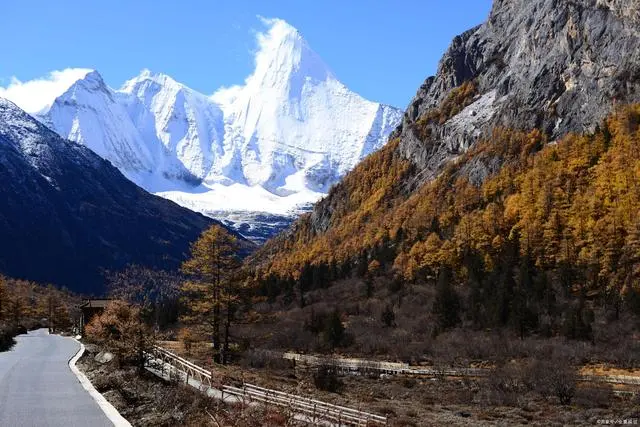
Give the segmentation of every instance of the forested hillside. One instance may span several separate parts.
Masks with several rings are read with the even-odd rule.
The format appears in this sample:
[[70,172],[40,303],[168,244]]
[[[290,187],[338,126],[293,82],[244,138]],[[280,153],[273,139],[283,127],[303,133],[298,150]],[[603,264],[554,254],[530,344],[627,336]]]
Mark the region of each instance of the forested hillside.
[[0,188],[0,240],[5,243],[0,249],[0,272],[9,276],[68,287],[76,291],[97,294],[104,293],[105,270],[117,270],[134,263],[166,268],[177,268],[184,258],[190,242],[214,221],[163,199],[149,194],[129,181],[114,167],[87,148],[63,139],[9,101],[0,97],[0,179],[3,184]]
[[301,306],[308,318],[337,305],[344,323],[362,334],[377,324],[371,318],[385,319],[382,324],[389,327],[402,323],[415,342],[420,334],[437,334],[462,324],[471,328],[509,328],[522,337],[528,334],[564,335],[570,338],[593,339],[593,324],[639,311],[640,219],[638,208],[640,94],[638,4],[609,1],[539,1],[496,1],[487,22],[456,37],[441,61],[436,76],[427,78],[409,105],[403,121],[382,150],[368,157],[291,229],[271,241],[252,257],[249,270],[263,297],[275,308],[293,313]]
[[[314,234],[311,228],[312,214],[303,218],[292,233],[270,243],[260,256],[276,247],[280,250],[258,269],[264,295],[274,296],[274,288],[299,294],[329,285],[354,273],[366,280],[384,276],[387,283],[402,287],[412,283],[432,281],[439,277],[443,285],[462,286],[467,298],[460,302],[465,315],[478,327],[512,323],[523,330],[559,329],[557,319],[563,315],[555,306],[557,297],[600,298],[618,311],[623,303],[640,315],[640,289],[637,284],[640,265],[640,216],[637,208],[640,197],[640,105],[620,109],[591,135],[571,135],[549,145],[540,131],[522,132],[496,129],[490,137],[447,166],[439,178],[408,196],[402,189],[403,176],[411,167],[407,162],[394,156],[395,143],[369,158],[333,192],[345,194],[344,211],[333,214],[335,224],[324,233]],[[480,163],[488,165],[499,163],[503,167],[479,185],[474,185],[464,172]],[[445,311],[452,313],[442,326],[453,326],[459,319],[453,301]]]

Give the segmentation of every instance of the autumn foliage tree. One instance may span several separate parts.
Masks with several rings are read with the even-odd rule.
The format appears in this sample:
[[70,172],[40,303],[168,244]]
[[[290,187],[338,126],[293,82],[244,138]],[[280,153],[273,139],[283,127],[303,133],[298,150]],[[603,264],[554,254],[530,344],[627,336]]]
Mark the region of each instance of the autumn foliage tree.
[[68,329],[71,325],[71,320],[68,308],[58,291],[52,286],[48,286],[46,289],[46,295],[42,302],[44,306],[40,308],[47,313],[47,316],[49,331],[51,333],[59,332],[61,330]]
[[152,269],[143,266],[129,265],[124,270],[108,274],[108,284],[111,297],[128,302],[139,307],[141,316],[147,324],[152,324],[156,332],[174,323],[178,320],[180,286],[182,277],[174,272]]
[[85,329],[86,338],[102,346],[117,356],[120,363],[137,366],[139,374],[143,372],[147,354],[151,349],[154,343],[153,331],[144,321],[139,308],[124,301],[114,300],[109,303],[102,314],[94,317]]
[[219,225],[215,225],[203,232],[197,241],[191,245],[191,257],[182,265],[182,271],[188,278],[181,287],[182,297],[185,308],[185,312],[182,318],[184,322],[195,327],[204,327],[206,331],[212,338],[214,356],[217,361],[224,364],[228,361],[230,341],[230,328],[239,305],[243,283],[238,276],[239,264],[237,239]]
[[10,324],[13,328],[19,326],[28,328],[47,325],[56,331],[69,329],[72,324],[71,307],[77,299],[70,293],[52,286],[43,286],[33,282],[13,279],[0,275],[0,323]]
[[[332,281],[355,278],[363,280],[369,296],[376,290],[370,284],[400,280],[407,284],[431,285],[435,291],[434,317],[445,329],[468,319],[478,328],[511,327],[522,337],[545,328],[548,333],[564,333],[573,339],[588,339],[592,316],[587,315],[591,306],[601,305],[617,320],[625,308],[632,312],[640,311],[640,151],[640,105],[621,107],[590,134],[568,134],[551,145],[541,130],[526,131],[497,128],[454,161],[447,164],[434,179],[420,182],[420,173],[399,151],[400,140],[393,139],[381,150],[368,157],[331,190],[330,195],[316,207],[317,212],[328,212],[328,226],[319,226],[311,213],[302,217],[289,232],[271,240],[254,257],[255,278],[269,278],[269,289],[284,289],[290,277],[328,265],[334,266]],[[473,84],[455,90],[438,109],[427,113],[414,124],[419,129],[418,136],[428,142],[430,124],[444,122],[474,98]],[[448,270],[449,284],[437,283],[443,269]],[[577,308],[571,313],[562,310],[563,302]],[[448,313],[448,306],[459,310],[458,319]],[[461,289],[458,303],[451,289]]]

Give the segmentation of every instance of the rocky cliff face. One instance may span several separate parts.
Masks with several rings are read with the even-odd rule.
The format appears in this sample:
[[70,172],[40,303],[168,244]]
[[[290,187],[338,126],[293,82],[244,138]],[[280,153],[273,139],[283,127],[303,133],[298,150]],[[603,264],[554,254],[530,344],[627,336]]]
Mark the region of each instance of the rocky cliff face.
[[[495,126],[522,129],[540,128],[553,140],[566,133],[592,130],[612,109],[616,103],[640,102],[640,1],[594,0],[496,0],[487,22],[455,38],[440,63],[437,75],[426,80],[408,107],[402,124],[393,135],[402,139],[399,149],[405,158],[412,160],[422,172],[421,179],[432,179],[447,161],[466,149]],[[430,125],[430,137],[426,140],[419,135],[416,124],[428,111],[439,106],[451,91],[466,81],[474,81],[477,94],[470,106],[444,123]]]
[[[404,187],[407,193],[437,176],[443,167],[497,127],[526,130],[537,128],[546,133],[551,141],[569,132],[592,131],[617,104],[640,102],[640,0],[496,0],[487,22],[456,37],[440,62],[437,74],[426,79],[407,108],[402,122],[390,136],[399,140],[395,154],[411,162],[413,166]],[[336,214],[347,197],[339,187],[316,205],[311,215],[311,227],[317,234],[326,231],[336,220]],[[471,162],[463,170],[472,182],[478,184],[501,167],[498,159]],[[471,96],[459,96],[456,92],[461,90]]]

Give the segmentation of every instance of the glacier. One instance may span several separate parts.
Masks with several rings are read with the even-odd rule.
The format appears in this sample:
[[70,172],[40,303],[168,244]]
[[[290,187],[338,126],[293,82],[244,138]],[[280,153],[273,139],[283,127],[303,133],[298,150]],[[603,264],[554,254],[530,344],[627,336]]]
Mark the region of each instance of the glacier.
[[43,99],[38,104],[46,107],[32,113],[42,122],[64,137],[84,145],[112,163],[128,178],[148,191],[227,223],[259,242],[285,227],[288,222],[326,194],[331,186],[366,156],[384,145],[389,135],[402,120],[402,110],[366,100],[343,85],[296,29],[283,20],[269,18],[267,31],[258,34],[254,71],[241,85],[220,89],[210,96],[198,92],[164,74],[145,70],[118,89],[110,88],[97,71],[70,69],[76,79],[64,92],[53,99]]

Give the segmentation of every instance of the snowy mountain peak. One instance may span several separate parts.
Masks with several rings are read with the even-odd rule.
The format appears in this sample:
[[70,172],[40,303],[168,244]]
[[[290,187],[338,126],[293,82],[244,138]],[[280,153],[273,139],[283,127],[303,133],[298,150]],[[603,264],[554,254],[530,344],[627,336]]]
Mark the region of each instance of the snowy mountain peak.
[[23,110],[30,114],[45,114],[49,109],[55,100],[70,88],[74,83],[83,78],[94,70],[79,68],[69,68],[64,70],[54,71],[43,77],[24,82],[14,77],[11,78],[7,87],[0,87],[0,97],[8,99],[14,102]]
[[163,74],[145,69],[117,90],[110,89],[97,72],[88,70],[70,83],[57,96],[50,109],[38,118],[63,136],[85,145],[120,169],[127,177],[146,189],[183,205],[219,218],[222,212],[264,212],[286,216],[323,196],[329,188],[365,156],[381,147],[401,119],[401,111],[363,98],[342,84],[296,29],[281,19],[262,19],[268,28],[256,37],[255,69],[242,85],[220,90],[208,97]]
[[[247,86],[266,88],[282,87],[291,83],[303,84],[306,79],[321,81],[334,77],[329,68],[322,60],[309,46],[298,30],[282,19],[263,19],[263,22],[270,27],[267,32],[258,34],[257,40],[258,46],[258,51],[255,58],[255,71],[246,81]],[[292,80],[297,78],[297,82]]]
[[115,92],[107,86],[102,77],[97,71],[89,71],[85,76],[74,83],[60,96],[53,103],[48,111],[39,117],[42,121],[64,137],[87,146],[102,157],[108,160],[121,169],[124,174],[130,177],[132,173],[152,170],[154,162],[149,150],[144,141],[130,119],[125,108],[119,101]]
[[148,69],[143,69],[139,75],[125,82],[120,91],[128,93],[133,93],[140,89],[143,86],[155,85],[161,87],[176,90],[174,91],[180,90],[186,87],[167,75],[162,73],[155,73]]
[[78,97],[82,97],[82,94],[86,92],[93,93],[100,92],[111,98],[112,94],[111,91],[106,84],[100,73],[94,70],[88,70],[88,72],[77,80],[61,95],[57,98],[52,105],[52,108],[56,103],[65,102],[78,102]]
[[106,86],[105,82],[99,72],[95,70],[88,70],[88,72],[82,77],[77,80],[75,84],[83,84],[101,86]]
[[[22,115],[26,116],[15,103],[5,98],[0,97],[0,114],[2,114],[3,120],[3,124],[9,117],[9,113],[13,113],[14,116],[18,116]],[[5,115],[6,113],[6,117],[4,117]]]
[[3,138],[7,141],[20,141],[20,144],[26,144],[28,138],[31,133],[48,134],[55,134],[38,122],[32,117],[26,113],[10,100],[0,97],[0,143],[4,143]]

